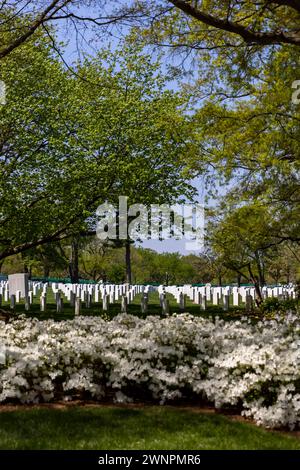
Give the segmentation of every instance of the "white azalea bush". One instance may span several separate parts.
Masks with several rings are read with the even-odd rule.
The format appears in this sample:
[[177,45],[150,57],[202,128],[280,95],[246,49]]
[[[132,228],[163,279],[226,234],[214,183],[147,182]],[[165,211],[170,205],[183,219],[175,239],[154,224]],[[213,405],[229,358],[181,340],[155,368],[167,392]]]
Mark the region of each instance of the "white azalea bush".
[[252,417],[257,423],[270,428],[286,426],[292,429],[300,424],[300,320],[293,315],[252,325],[248,320],[225,322],[218,319],[214,321],[183,314],[161,319],[152,315],[143,320],[131,315],[119,315],[109,322],[97,317],[79,317],[71,321],[56,322],[52,320],[44,321],[22,317],[7,324],[0,323],[0,346],[2,353],[0,363],[0,403],[19,401],[23,403],[34,403],[81,398],[98,400],[113,399],[117,402],[129,402],[133,400],[158,400],[161,404],[182,398],[187,399],[196,397],[214,404],[217,408],[226,407],[239,408],[244,416]]

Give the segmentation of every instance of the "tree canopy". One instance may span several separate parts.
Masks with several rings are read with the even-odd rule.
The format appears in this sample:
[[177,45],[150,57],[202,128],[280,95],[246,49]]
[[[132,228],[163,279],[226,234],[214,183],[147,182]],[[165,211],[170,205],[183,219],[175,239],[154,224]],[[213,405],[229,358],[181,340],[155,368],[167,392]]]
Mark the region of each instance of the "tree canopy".
[[[43,244],[94,231],[96,207],[104,201],[116,202],[119,195],[128,195],[130,204],[171,203],[182,197],[192,198],[194,193],[188,181],[194,174],[205,173],[209,197],[216,202],[208,235],[210,259],[214,261],[214,269],[220,276],[229,269],[239,274],[262,283],[261,264],[281,247],[284,252],[299,244],[300,196],[299,171],[299,106],[291,100],[298,71],[300,37],[299,22],[300,4],[294,0],[272,1],[170,0],[86,1],[63,0],[36,2],[0,2],[0,78],[7,86],[7,104],[0,107],[0,201],[1,205],[0,260]],[[63,56],[64,46],[59,43],[55,29],[59,23],[78,37],[87,34],[90,42],[109,37],[115,27],[120,25],[129,38],[113,51],[102,47],[99,52],[75,64],[68,64]],[[170,92],[159,61],[154,61],[152,51],[174,51],[181,60],[176,66],[165,61],[164,68],[177,82],[180,92]],[[183,73],[185,63],[190,75]],[[274,274],[278,267],[273,258]]]
[[[112,1],[100,0],[78,2],[74,0],[50,0],[42,2],[13,0],[9,2],[0,2],[0,31],[9,29],[9,33],[0,50],[0,59],[6,56],[26,41],[47,24],[63,20],[77,29],[89,25],[106,32],[108,27],[115,24],[135,25],[147,23],[154,27],[159,23],[164,25],[171,45],[187,45],[194,48],[238,47],[244,44],[248,46],[263,46],[283,44],[290,44],[300,47],[299,17],[300,13],[300,6],[298,0],[262,0],[258,2],[231,0],[128,0],[116,0]],[[16,27],[15,20],[17,16],[25,19],[20,27]]]
[[8,56],[1,62],[1,78],[7,85],[7,104],[0,109],[1,172],[0,177],[1,197],[0,259],[33,247],[94,228],[94,216],[97,206],[105,201],[115,201],[120,194],[142,194],[145,201],[159,202],[176,199],[180,195],[192,196],[194,190],[187,182],[188,172],[184,175],[185,163],[183,156],[191,149],[191,137],[189,131],[189,117],[185,116],[182,100],[178,94],[164,89],[165,78],[159,73],[158,64],[152,63],[150,57],[139,52],[133,47],[125,45],[117,51],[102,50],[97,56],[77,66],[79,78],[64,68],[62,63],[53,57],[48,36],[42,32],[33,43],[28,42]]

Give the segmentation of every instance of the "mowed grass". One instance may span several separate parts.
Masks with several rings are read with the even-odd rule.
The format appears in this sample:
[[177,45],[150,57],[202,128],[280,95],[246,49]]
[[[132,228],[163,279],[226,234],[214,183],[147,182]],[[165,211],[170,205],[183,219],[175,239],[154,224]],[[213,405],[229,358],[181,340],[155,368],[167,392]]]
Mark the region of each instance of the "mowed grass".
[[39,449],[116,450],[171,450],[203,450],[210,449],[215,450],[256,449],[293,450],[300,449],[300,441],[297,437],[267,431],[248,423],[236,421],[217,414],[194,411],[188,409],[156,406],[136,408],[105,406],[73,406],[60,409],[46,408],[34,408],[0,412],[0,449],[31,450]]
[[[74,318],[74,309],[69,303],[65,296],[62,296],[63,302],[63,311],[57,314],[55,300],[51,288],[49,288],[47,298],[47,312],[40,312],[40,306],[39,302],[40,292],[34,297],[34,301],[30,308],[30,311],[25,312],[24,304],[24,300],[15,306],[15,314],[25,314],[30,317],[35,317],[41,320],[50,319],[61,320],[65,320]],[[195,304],[186,297],[186,306],[184,311],[196,316],[209,317],[219,316],[227,320],[231,320],[238,319],[246,313],[243,307],[234,307],[231,305],[228,312],[224,312],[221,306],[213,305],[212,302],[208,302],[206,311],[201,310],[200,306]],[[159,296],[157,292],[151,292],[149,296],[148,310],[147,314],[141,314],[141,295],[136,295],[132,303],[128,304],[128,313],[142,318],[148,315],[153,315],[162,316],[162,309],[159,300]],[[103,312],[102,301],[96,303],[92,302],[91,308],[86,308],[83,301],[81,305],[81,315],[99,316],[109,320],[121,312],[121,306],[120,301],[110,304],[108,312]],[[167,294],[170,307],[170,314],[180,313],[180,308],[173,295]],[[2,302],[3,308],[10,309],[10,303],[8,302]]]

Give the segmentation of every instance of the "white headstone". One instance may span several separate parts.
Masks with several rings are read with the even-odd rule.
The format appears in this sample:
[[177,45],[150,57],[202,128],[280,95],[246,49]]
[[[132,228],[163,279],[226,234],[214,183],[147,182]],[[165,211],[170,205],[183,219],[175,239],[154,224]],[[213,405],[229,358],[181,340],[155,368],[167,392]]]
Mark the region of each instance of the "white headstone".
[[28,295],[29,287],[28,274],[26,273],[17,273],[8,276],[9,288],[10,295],[16,295],[18,290],[22,293],[20,294],[22,298],[26,298]]

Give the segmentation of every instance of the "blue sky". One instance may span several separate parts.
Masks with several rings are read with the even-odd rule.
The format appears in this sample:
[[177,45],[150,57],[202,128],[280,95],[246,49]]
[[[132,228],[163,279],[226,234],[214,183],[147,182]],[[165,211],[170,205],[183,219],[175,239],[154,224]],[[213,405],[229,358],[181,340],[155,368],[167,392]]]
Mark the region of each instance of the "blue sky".
[[[58,39],[62,41],[66,44],[65,50],[63,55],[64,59],[70,66],[77,61],[80,53],[78,49],[83,50],[84,54],[93,55],[102,47],[109,44],[113,47],[117,45],[122,38],[122,34],[109,35],[105,40],[95,40],[94,35],[88,32],[85,32],[84,38],[78,39],[73,31],[73,33],[69,30],[67,32],[64,23],[58,23],[59,29]],[[143,241],[141,246],[152,249],[159,252],[179,252],[182,254],[191,254],[192,252],[185,249],[185,240],[179,240],[169,239],[164,241],[152,240]],[[205,194],[203,178],[199,177],[192,180],[192,183],[198,191],[198,196],[195,201],[203,205]],[[84,16],[91,16],[91,10],[86,8],[80,8],[80,13]],[[178,87],[175,81],[168,86],[176,89]]]

